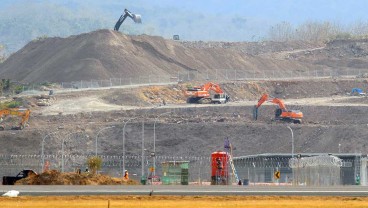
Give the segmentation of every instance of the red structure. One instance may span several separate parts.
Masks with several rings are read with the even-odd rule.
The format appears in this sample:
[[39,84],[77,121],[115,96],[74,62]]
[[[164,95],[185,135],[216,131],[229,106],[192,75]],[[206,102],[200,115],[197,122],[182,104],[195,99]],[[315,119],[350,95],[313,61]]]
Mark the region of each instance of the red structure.
[[211,185],[227,185],[229,182],[228,161],[229,157],[227,152],[223,152],[217,151],[219,152],[213,152],[211,155]]

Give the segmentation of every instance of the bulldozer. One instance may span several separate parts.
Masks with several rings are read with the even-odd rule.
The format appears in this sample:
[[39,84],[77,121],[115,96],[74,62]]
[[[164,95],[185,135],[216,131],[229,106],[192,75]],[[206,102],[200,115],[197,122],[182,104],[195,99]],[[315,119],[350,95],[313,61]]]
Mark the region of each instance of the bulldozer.
[[[184,95],[187,99],[187,103],[209,104],[210,103],[219,104],[223,104],[229,102],[230,98],[230,96],[225,93],[218,84],[212,83],[213,82],[209,82],[199,87],[198,86],[187,88],[187,89],[183,91]],[[210,91],[211,93],[212,90],[215,94],[211,95]]]
[[[17,116],[22,118],[22,119],[18,126],[14,126],[10,129],[15,130],[22,130],[25,126],[29,119],[30,113],[31,112],[29,109],[17,108],[10,108],[6,109],[0,110],[0,122],[2,122],[4,117],[11,115]],[[0,131],[6,130],[4,125],[0,125]]]
[[287,109],[284,103],[281,99],[277,98],[270,98],[268,94],[264,93],[261,97],[258,102],[254,107],[253,112],[253,117],[256,121],[258,118],[258,109],[263,103],[267,101],[278,105],[278,107],[275,111],[275,120],[278,120],[287,122],[291,122],[297,124],[301,124],[303,118],[303,114],[301,111],[295,110],[287,110]]

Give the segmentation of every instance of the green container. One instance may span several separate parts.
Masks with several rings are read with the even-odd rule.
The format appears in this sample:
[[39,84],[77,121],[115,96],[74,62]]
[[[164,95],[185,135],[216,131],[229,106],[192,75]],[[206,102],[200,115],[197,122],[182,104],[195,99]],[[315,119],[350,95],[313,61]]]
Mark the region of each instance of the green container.
[[189,183],[189,161],[170,161],[166,162],[163,162],[162,165],[163,176],[162,177],[162,184],[167,185],[188,185]]
[[147,179],[145,176],[142,176],[141,179],[141,183],[142,185],[146,185]]

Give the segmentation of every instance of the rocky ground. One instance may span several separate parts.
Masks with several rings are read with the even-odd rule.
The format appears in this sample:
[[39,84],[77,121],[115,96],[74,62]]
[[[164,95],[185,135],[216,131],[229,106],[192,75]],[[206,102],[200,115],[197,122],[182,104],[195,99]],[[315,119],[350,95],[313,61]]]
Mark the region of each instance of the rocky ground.
[[[295,152],[337,152],[339,143],[344,153],[367,152],[367,145],[366,141],[368,120],[366,114],[368,107],[368,97],[350,96],[346,94],[354,87],[360,87],[365,89],[367,81],[363,79],[328,79],[320,80],[268,81],[222,83],[223,88],[231,95],[231,102],[223,105],[202,105],[186,104],[181,91],[186,85],[157,86],[128,89],[110,89],[94,91],[60,93],[56,92],[54,96],[54,103],[50,106],[33,106],[34,96],[24,96],[32,110],[32,114],[28,125],[23,131],[16,131],[8,130],[1,132],[0,149],[3,154],[40,154],[40,148],[43,137],[52,132],[60,136],[50,138],[53,142],[48,143],[47,154],[60,154],[60,139],[64,136],[73,132],[82,132],[90,137],[90,141],[74,140],[68,143],[70,154],[94,153],[94,138],[100,129],[110,126],[117,127],[106,130],[100,138],[101,143],[100,154],[109,155],[121,155],[121,141],[124,125],[129,119],[133,118],[125,128],[126,138],[129,143],[127,154],[140,155],[142,119],[144,118],[145,126],[146,148],[152,148],[153,127],[156,120],[157,154],[171,156],[208,156],[214,151],[222,149],[223,139],[228,137],[237,148],[235,156],[264,153],[290,153],[290,131],[286,128],[289,124],[294,131],[295,141]],[[299,125],[276,122],[272,120],[276,106],[271,104],[266,104],[259,109],[260,116],[256,122],[252,117],[252,110],[258,99],[265,92],[283,99],[289,109],[300,110],[304,113],[303,123]],[[162,105],[162,100],[166,100],[166,105]]]

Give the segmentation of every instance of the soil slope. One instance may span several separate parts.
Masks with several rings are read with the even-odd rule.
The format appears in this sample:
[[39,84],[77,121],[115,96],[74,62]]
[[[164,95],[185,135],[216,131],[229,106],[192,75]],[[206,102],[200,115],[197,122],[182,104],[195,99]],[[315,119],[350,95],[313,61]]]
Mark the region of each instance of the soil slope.
[[[174,76],[191,73],[200,76],[206,74],[225,74],[224,69],[235,69],[256,72],[271,70],[285,71],[290,70],[326,69],[333,67],[324,63],[332,60],[321,60],[317,66],[313,60],[305,60],[304,55],[298,58],[291,58],[293,54],[306,53],[317,49],[322,50],[325,46],[300,42],[275,43],[271,42],[254,43],[198,42],[178,42],[171,40],[166,40],[160,37],[143,35],[137,36],[128,36],[115,31],[107,30],[101,30],[93,32],[64,38],[48,38],[32,41],[5,61],[0,67],[0,77],[26,82],[64,82],[97,79],[105,79],[113,77],[133,77],[153,75],[160,76]],[[353,59],[365,59],[365,48],[361,48],[358,53],[362,55]]]

